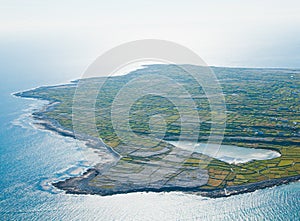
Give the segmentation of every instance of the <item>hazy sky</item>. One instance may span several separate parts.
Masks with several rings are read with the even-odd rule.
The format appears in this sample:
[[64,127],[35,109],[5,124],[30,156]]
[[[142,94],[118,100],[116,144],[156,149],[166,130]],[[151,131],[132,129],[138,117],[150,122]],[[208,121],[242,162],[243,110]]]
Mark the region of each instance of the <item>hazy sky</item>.
[[300,67],[300,0],[284,0],[280,1],[272,0],[254,0],[248,1],[236,0],[178,1],[174,0],[170,1],[155,0],[147,1],[138,0],[108,1],[30,1],[0,0],[0,57],[2,62],[16,61],[24,68],[28,67],[32,68],[34,63],[36,68],[48,65],[49,69],[54,68],[61,71],[82,73],[86,67],[99,55],[117,45],[129,41],[148,38],[153,38],[174,41],[191,49],[201,56],[207,64],[219,66],[274,67]]

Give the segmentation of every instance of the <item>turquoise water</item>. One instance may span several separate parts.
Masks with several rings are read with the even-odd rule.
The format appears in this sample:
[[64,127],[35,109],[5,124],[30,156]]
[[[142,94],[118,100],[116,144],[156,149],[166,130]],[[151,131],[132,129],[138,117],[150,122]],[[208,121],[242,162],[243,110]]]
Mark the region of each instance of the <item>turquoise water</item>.
[[[0,144],[1,176],[0,187],[1,191],[0,202],[0,220],[299,220],[300,202],[300,186],[299,182],[226,198],[211,199],[177,192],[167,193],[140,193],[124,194],[106,197],[85,195],[67,195],[51,186],[51,181],[61,179],[79,173],[89,166],[88,160],[93,160],[95,156],[91,151],[86,151],[83,143],[75,141],[71,138],[65,138],[49,132],[36,129],[32,124],[30,113],[35,109],[41,107],[44,103],[39,101],[16,98],[10,95],[17,88],[7,88],[1,87]],[[26,88],[26,85],[18,85],[22,88]]]

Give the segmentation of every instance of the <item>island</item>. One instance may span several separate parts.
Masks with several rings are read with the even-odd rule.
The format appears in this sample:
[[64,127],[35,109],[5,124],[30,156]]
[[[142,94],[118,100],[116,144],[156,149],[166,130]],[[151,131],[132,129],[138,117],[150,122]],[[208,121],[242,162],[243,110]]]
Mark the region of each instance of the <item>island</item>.
[[[141,139],[132,144],[124,142],[117,134],[113,125],[111,109],[115,98],[123,87],[134,79],[140,76],[150,76],[154,73],[169,77],[180,83],[191,96],[201,120],[197,143],[204,144],[208,141],[212,125],[210,104],[204,90],[196,84],[194,80],[173,65],[149,65],[121,76],[83,79],[73,81],[69,84],[50,86],[44,86],[26,91],[15,93],[16,96],[46,100],[50,102],[42,109],[32,114],[37,125],[65,136],[69,136],[86,141],[88,147],[93,148],[99,156],[99,162],[79,177],[72,177],[52,184],[67,193],[78,194],[89,194],[110,195],[124,193],[150,191],[158,192],[171,191],[182,191],[209,197],[221,197],[242,193],[295,181],[300,180],[300,70],[296,69],[210,67],[218,78],[225,98],[226,110],[226,125],[222,145],[247,149],[268,151],[270,157],[265,159],[258,158],[241,161],[237,157],[231,161],[208,155],[200,151],[192,151],[176,146],[174,142],[178,141],[181,133],[180,122],[180,112],[177,106],[164,97],[153,94],[148,96],[143,96],[132,105],[129,115],[130,131],[121,128],[122,134],[133,133]],[[90,134],[87,126],[83,123],[79,130],[75,132],[72,118],[73,98],[80,81],[89,81],[90,85],[97,81],[104,82],[95,103],[95,121],[98,134]],[[186,97],[177,95],[174,91],[174,97],[181,105]],[[149,123],[154,115],[163,116],[163,120],[157,118],[154,125]],[[82,122],[86,122],[91,116],[82,114]],[[122,118],[122,105],[116,115]],[[189,136],[183,138],[189,143]],[[184,131],[188,134],[194,131]]]

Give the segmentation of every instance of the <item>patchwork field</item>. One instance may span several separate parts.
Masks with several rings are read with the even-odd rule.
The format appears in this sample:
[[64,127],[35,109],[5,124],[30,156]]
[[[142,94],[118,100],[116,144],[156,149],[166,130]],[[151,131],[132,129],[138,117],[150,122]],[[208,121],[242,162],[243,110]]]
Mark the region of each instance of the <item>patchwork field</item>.
[[[213,123],[210,102],[201,86],[192,78],[174,65],[149,65],[143,69],[137,70],[123,76],[87,79],[81,80],[90,86],[91,91],[98,89],[92,86],[100,82],[102,86],[96,99],[95,110],[95,119],[98,135],[108,147],[120,155],[104,171],[102,163],[95,167],[96,173],[87,183],[89,188],[81,191],[98,193],[102,195],[143,190],[191,190],[214,190],[275,179],[300,176],[300,70],[284,69],[256,69],[211,67],[219,81],[225,98],[226,122],[223,144],[233,145],[250,148],[271,149],[279,152],[282,156],[269,160],[256,160],[241,164],[231,164],[197,153],[191,153],[168,144],[163,140],[178,140],[181,133],[187,141],[195,132],[192,126],[181,129],[182,112],[189,116],[188,121],[193,122],[199,117],[199,122],[197,134],[199,142],[206,142],[209,137]],[[74,95],[79,81],[75,81],[71,84],[58,86],[42,87],[32,90],[15,94],[19,96],[48,100],[53,104],[34,114],[37,118],[58,123],[64,130],[73,131],[72,113]],[[168,96],[172,95],[172,99],[164,97],[158,94],[151,94],[139,97],[130,108],[128,119],[131,131],[121,123],[117,133],[113,124],[126,118],[123,106],[118,106],[114,111],[112,122],[112,108],[116,107],[113,102],[121,90],[139,76],[160,76],[171,78],[177,83],[167,88]],[[181,86],[187,91],[195,105],[192,111],[184,105],[187,98],[176,87]],[[94,136],[96,134],[89,134],[89,124],[82,124],[76,133]],[[81,122],[89,122],[93,116],[83,108]],[[159,79],[152,82],[151,87],[157,87],[157,91],[165,89],[164,83],[160,83]],[[133,85],[128,90],[139,94],[140,86]],[[223,135],[222,127],[218,127],[213,133]],[[123,100],[130,100],[130,94],[124,94]],[[87,89],[85,99],[90,97]],[[124,137],[129,140],[120,139],[120,134]],[[88,101],[82,100],[83,105]],[[72,187],[74,192],[76,188]]]

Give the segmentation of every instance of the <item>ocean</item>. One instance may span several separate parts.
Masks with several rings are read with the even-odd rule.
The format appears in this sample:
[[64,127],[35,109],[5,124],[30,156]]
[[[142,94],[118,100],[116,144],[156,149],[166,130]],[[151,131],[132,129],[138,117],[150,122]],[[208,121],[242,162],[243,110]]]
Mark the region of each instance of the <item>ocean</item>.
[[63,137],[54,133],[36,128],[30,115],[34,110],[43,107],[45,101],[16,98],[10,94],[16,91],[34,86],[25,81],[17,85],[2,84],[0,92],[1,105],[0,126],[0,146],[1,178],[0,187],[1,191],[0,202],[0,220],[299,220],[300,214],[300,182],[254,191],[256,192],[214,199],[179,192],[161,193],[139,193],[121,194],[112,196],[82,195],[70,195],[54,188],[50,183],[65,178],[81,173],[92,165],[96,156],[92,150],[87,150],[83,142],[77,141],[72,138]]

